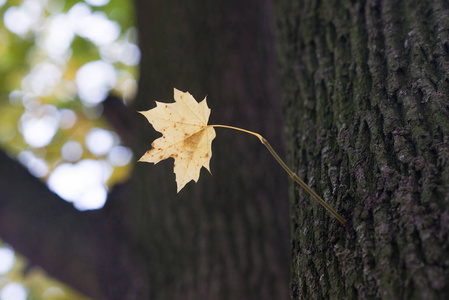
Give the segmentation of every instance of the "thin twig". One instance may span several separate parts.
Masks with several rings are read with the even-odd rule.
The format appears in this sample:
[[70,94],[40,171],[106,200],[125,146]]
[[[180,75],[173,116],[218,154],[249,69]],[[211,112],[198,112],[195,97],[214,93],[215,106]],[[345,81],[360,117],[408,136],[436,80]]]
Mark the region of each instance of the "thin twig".
[[218,127],[232,129],[240,131],[256,136],[261,142],[270,152],[273,156],[289,175],[289,176],[308,192],[311,196],[327,210],[336,218],[337,218],[339,222],[346,226],[346,220],[331,207],[302,180],[288,167],[274,150],[267,140],[257,133],[243,129],[235,127],[224,125],[209,125],[206,127]]

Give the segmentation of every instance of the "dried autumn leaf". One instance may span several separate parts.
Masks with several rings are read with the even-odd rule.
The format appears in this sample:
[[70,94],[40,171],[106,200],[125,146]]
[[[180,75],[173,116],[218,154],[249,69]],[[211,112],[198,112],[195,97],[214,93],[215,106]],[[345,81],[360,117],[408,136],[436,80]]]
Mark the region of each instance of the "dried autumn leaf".
[[163,136],[159,138],[152,143],[152,148],[143,155],[139,160],[143,162],[150,162],[155,164],[160,161],[171,157],[175,158],[174,169],[176,175],[177,189],[178,192],[191,180],[197,181],[199,177],[201,168],[204,167],[210,172],[209,167],[210,159],[212,155],[211,144],[216,135],[213,128],[207,126],[210,110],[207,105],[206,98],[199,104],[190,93],[180,91],[174,88],[174,103],[166,103],[156,102],[157,106],[150,110],[141,112],[158,132],[162,132]]

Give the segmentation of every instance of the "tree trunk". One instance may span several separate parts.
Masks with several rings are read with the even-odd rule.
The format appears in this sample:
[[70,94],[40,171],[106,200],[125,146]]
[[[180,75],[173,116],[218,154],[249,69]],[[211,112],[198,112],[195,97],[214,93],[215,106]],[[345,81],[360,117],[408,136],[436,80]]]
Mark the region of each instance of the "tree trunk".
[[[131,228],[136,234],[139,246],[145,254],[151,282],[151,291],[154,299],[286,299],[288,295],[289,253],[287,177],[257,138],[240,132],[217,128],[217,137],[214,141],[211,165],[212,176],[203,170],[199,183],[189,183],[177,196],[171,159],[155,165],[138,163],[131,181],[131,200],[127,208]],[[212,110],[210,124],[223,124],[241,127],[259,132],[281,149],[282,124],[278,88],[271,5],[269,1],[211,1],[207,0],[189,1],[142,1],[137,1],[142,54],[140,90],[134,106],[140,111],[155,107],[154,100],[173,102],[173,87],[190,92],[199,101],[207,95],[209,106]],[[137,153],[143,155],[156,135],[144,118],[136,115],[138,139]]]
[[[0,225],[0,235],[32,261],[95,299],[284,299],[288,298],[289,251],[288,178],[266,149],[255,137],[236,131],[217,129],[217,138],[213,141],[212,176],[203,171],[198,184],[190,183],[177,195],[172,159],[156,165],[137,163],[129,182],[113,190],[104,209],[97,213],[80,213],[70,207],[31,176],[24,175],[24,170],[4,155],[0,155],[0,174],[7,184],[0,185],[0,209],[5,208]],[[117,109],[117,103],[105,104],[105,114],[135,151],[136,159],[150,149],[152,140],[158,136],[145,119],[134,111],[154,108],[155,100],[173,102],[173,87],[192,93],[198,101],[208,95],[208,104],[212,108],[211,123],[237,126],[261,133],[274,147],[282,152],[282,134],[281,107],[279,102],[271,3],[267,0],[189,1],[136,0],[142,55],[139,94],[131,109]],[[18,233],[27,228],[40,228],[30,233],[31,239]],[[42,243],[42,237],[49,247],[32,247],[36,243]],[[62,205],[38,205],[49,200]],[[20,230],[10,224],[20,224]]]
[[321,207],[311,201],[304,191],[295,185],[291,184],[292,248],[291,298],[299,299],[449,299],[449,19],[449,4],[443,0],[399,1],[325,1],[311,0],[299,1],[279,0],[276,7],[279,58],[281,71],[281,88],[287,123],[287,152],[296,172],[349,221],[348,229],[344,228]]

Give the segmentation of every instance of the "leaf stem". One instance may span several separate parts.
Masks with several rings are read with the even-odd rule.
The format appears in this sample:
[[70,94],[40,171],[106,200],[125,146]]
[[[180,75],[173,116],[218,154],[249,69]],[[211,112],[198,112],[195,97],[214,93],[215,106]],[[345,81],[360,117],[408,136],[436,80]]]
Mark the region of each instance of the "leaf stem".
[[206,127],[218,127],[232,129],[240,131],[256,136],[266,147],[270,152],[273,156],[289,175],[289,176],[308,192],[311,196],[327,210],[336,218],[337,218],[339,222],[346,226],[346,220],[339,214],[330,206],[319,196],[302,180],[288,167],[274,150],[267,140],[257,133],[243,129],[231,126],[223,125],[209,125]]

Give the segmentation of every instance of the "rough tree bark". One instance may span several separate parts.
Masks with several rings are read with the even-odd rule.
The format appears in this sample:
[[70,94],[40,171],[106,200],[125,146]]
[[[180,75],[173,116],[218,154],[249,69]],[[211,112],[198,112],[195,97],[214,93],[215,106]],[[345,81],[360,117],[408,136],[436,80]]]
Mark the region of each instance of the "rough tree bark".
[[349,225],[347,231],[322,208],[313,204],[298,186],[291,185],[292,249],[291,298],[299,299],[449,299],[449,38],[449,3],[441,0],[400,1],[380,0],[356,1],[280,0],[275,4],[281,74],[281,87],[287,122],[287,151],[296,171],[348,219]]
[[[288,295],[289,255],[289,228],[287,176],[257,139],[243,133],[217,129],[217,137],[213,144],[212,176],[204,172],[197,184],[190,183],[177,196],[172,162],[165,161],[155,165],[137,163],[129,182],[113,190],[104,209],[98,212],[82,213],[75,211],[5,155],[0,155],[0,220],[0,236],[38,265],[96,299],[286,299]],[[211,122],[237,126],[260,132],[278,149],[282,149],[282,126],[277,77],[271,3],[267,1],[209,0],[185,1],[136,0],[142,57],[139,93],[129,113],[123,108],[115,115],[117,104],[106,104],[105,113],[134,150],[137,158],[150,148],[151,142],[157,135],[143,117],[134,111],[152,109],[155,100],[173,101],[173,87],[190,92],[200,101],[207,94],[212,113]]]

